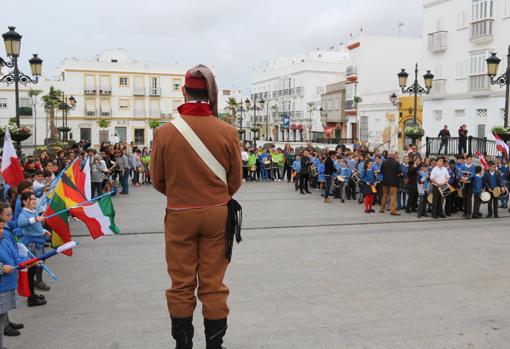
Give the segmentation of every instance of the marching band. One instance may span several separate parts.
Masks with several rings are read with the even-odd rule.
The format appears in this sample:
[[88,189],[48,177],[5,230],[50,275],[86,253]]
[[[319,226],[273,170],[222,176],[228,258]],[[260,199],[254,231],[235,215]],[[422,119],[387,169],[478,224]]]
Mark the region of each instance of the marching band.
[[370,151],[361,147],[352,150],[339,146],[334,150],[324,150],[314,149],[310,146],[296,151],[287,144],[284,149],[271,147],[254,149],[242,149],[244,181],[281,181],[286,179],[288,183],[293,182],[295,190],[303,195],[311,194],[310,188],[321,191],[325,203],[333,203],[332,198],[338,199],[343,203],[349,200],[355,200],[364,206],[364,213],[374,213],[373,205],[379,205],[379,212],[389,211],[393,215],[401,215],[396,211],[404,211],[409,214],[414,213],[419,217],[443,218],[462,212],[464,218],[481,218],[480,208],[487,203],[487,217],[498,217],[498,208],[508,209],[508,201],[510,180],[508,160],[496,158],[490,161],[483,166],[475,165],[471,155],[459,156],[454,159],[449,159],[444,156],[424,158],[413,148],[403,154],[378,150]]

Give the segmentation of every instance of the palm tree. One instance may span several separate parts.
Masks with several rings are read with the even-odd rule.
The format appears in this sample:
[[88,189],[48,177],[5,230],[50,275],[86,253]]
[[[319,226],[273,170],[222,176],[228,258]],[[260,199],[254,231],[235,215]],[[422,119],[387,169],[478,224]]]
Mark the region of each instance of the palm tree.
[[60,102],[60,96],[62,95],[62,91],[58,90],[51,86],[49,91],[47,95],[41,97],[42,98],[46,112],[49,113],[50,119],[50,139],[54,142],[56,139],[57,132],[56,128],[55,123],[56,110]]
[[37,105],[37,97],[40,93],[44,92],[42,90],[29,88],[31,89],[28,92],[28,96],[31,98],[33,115],[34,117],[34,145],[37,146],[37,113],[36,109]]
[[234,97],[229,97],[227,101],[227,105],[225,108],[226,111],[228,111],[229,115],[226,119],[225,121],[226,121],[230,124],[235,125],[235,124],[237,117],[237,111],[239,107],[239,103],[237,101]]

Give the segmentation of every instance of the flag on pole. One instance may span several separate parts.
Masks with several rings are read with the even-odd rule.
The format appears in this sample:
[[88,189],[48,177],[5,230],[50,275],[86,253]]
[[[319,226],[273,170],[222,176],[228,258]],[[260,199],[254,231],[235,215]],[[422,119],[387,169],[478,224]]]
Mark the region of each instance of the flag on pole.
[[476,154],[477,158],[479,159],[481,163],[484,168],[484,170],[488,170],[490,167],[490,166],[487,162],[482,154],[478,151]]
[[83,193],[84,193],[87,200],[92,200],[91,181],[90,160],[88,156],[83,167],[82,171],[84,184],[83,185]]
[[115,213],[110,194],[100,199],[99,201],[78,207],[70,209],[71,215],[81,220],[87,227],[92,238],[96,239],[101,236],[108,235],[119,234],[119,229],[115,223]]
[[9,131],[8,126],[5,131],[3,150],[2,162],[1,167],[2,175],[9,186],[13,187],[17,187],[20,182],[24,180],[23,170],[22,169],[17,156],[16,151],[13,145]]
[[503,141],[498,135],[494,133],[494,136],[496,140],[497,149],[506,157],[508,158],[509,153],[510,153],[508,144]]

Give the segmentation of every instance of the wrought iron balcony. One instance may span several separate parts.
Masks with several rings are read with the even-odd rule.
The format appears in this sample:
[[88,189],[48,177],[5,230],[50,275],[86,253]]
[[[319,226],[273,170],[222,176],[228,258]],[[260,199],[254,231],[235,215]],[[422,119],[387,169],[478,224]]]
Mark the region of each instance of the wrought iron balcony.
[[151,89],[150,87],[150,96],[154,96],[158,97],[161,96],[161,88],[156,88],[152,87]]
[[489,18],[485,19],[479,20],[478,21],[471,23],[470,40],[473,42],[484,42],[491,41],[494,37],[493,33],[494,29],[494,20]]
[[96,95],[97,93],[97,87],[94,85],[85,85],[84,90],[84,95]]
[[438,52],[443,51],[447,49],[447,36],[448,32],[446,31],[439,31],[432,33],[428,34],[428,50],[432,52]]
[[111,86],[99,86],[99,94],[102,95],[111,95],[112,93],[112,91]]

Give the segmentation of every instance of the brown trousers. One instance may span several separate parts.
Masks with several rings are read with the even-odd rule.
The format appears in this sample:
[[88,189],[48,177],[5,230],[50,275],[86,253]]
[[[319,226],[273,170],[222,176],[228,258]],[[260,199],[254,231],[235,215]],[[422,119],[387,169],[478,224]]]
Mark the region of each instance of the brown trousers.
[[229,311],[227,300],[229,289],[223,282],[224,277],[228,264],[225,254],[226,243],[225,232],[227,216],[227,206],[222,206],[179,211],[173,210],[167,210],[165,221],[165,231],[166,257],[168,272],[172,282],[171,288],[166,291],[166,295],[169,312],[172,317],[181,318],[193,316],[196,305],[195,291],[198,285],[197,295],[203,306],[202,312],[205,319],[214,320],[227,318]]
[[388,196],[389,194],[390,198],[390,213],[397,213],[396,204],[396,200],[398,188],[396,187],[383,186],[383,191],[381,205],[380,212],[383,213],[385,209]]

